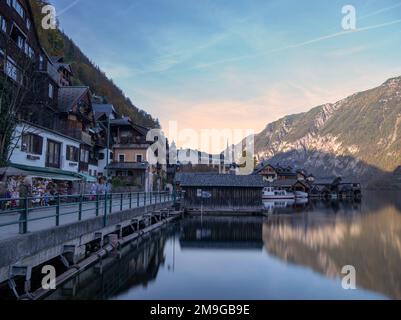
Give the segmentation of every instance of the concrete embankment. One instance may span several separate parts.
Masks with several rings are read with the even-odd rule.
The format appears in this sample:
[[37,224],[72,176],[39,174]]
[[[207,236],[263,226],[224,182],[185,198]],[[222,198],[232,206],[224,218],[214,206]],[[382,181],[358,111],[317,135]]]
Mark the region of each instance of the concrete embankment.
[[[132,209],[108,215],[106,227],[102,216],[50,229],[18,236],[0,241],[0,284],[12,278],[15,270],[18,276],[24,275],[29,280],[29,274],[31,269],[59,256],[65,257],[73,265],[85,258],[86,252],[86,245],[94,241],[98,241],[103,244],[108,242],[108,235],[113,234],[117,235],[118,241],[122,240],[123,229],[132,228],[133,231],[148,228],[152,229],[157,227],[158,219],[162,220],[162,215],[157,213],[172,206],[173,202],[165,202],[167,203],[155,204],[145,207]],[[135,232],[129,235],[135,239]]]

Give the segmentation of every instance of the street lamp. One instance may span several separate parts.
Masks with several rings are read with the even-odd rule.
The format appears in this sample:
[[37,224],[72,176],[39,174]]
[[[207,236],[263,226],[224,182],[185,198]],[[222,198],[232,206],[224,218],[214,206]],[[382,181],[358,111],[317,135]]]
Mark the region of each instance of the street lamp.
[[110,115],[108,115],[107,120],[107,127],[101,122],[103,121],[98,121],[98,122],[107,133],[106,143],[107,145],[106,164],[106,177],[108,181],[109,179],[109,170],[108,168],[109,164],[110,146]]

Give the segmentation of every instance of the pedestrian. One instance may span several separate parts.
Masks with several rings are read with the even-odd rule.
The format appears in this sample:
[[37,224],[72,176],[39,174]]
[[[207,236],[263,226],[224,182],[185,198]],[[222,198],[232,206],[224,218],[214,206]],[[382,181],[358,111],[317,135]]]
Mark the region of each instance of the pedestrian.
[[[19,196],[24,202],[26,198],[31,198],[32,196],[32,181],[29,177],[25,177],[22,183],[20,184],[19,189]],[[28,203],[29,205],[29,200]]]
[[98,190],[97,181],[96,183],[92,183],[91,185],[90,196],[91,194],[90,198],[91,196],[91,201],[94,201],[96,199],[96,195]]

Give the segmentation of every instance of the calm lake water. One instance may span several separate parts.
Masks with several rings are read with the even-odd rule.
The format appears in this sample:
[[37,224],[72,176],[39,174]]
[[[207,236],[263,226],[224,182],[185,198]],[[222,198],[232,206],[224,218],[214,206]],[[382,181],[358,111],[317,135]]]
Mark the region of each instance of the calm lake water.
[[[312,202],[301,204],[291,204],[286,208],[284,203],[266,204],[271,214],[267,217],[217,217],[189,218],[155,233],[145,241],[133,243],[125,248],[121,255],[110,258],[91,268],[53,293],[48,299],[168,299],[363,299],[401,299],[401,194],[391,193],[366,193],[362,202]],[[353,265],[356,270],[356,290],[343,290],[341,283],[341,270],[344,265]]]

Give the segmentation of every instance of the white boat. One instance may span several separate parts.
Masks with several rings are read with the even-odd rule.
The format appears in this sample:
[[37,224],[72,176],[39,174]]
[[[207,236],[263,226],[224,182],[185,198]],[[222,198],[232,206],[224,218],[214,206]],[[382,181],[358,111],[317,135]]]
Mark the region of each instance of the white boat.
[[284,190],[278,190],[272,187],[265,187],[263,190],[262,199],[267,200],[281,200],[285,199],[294,200],[295,198],[295,194],[291,192],[288,192]]
[[295,191],[295,195],[296,199],[307,199],[309,197],[308,193],[303,192],[299,191]]

